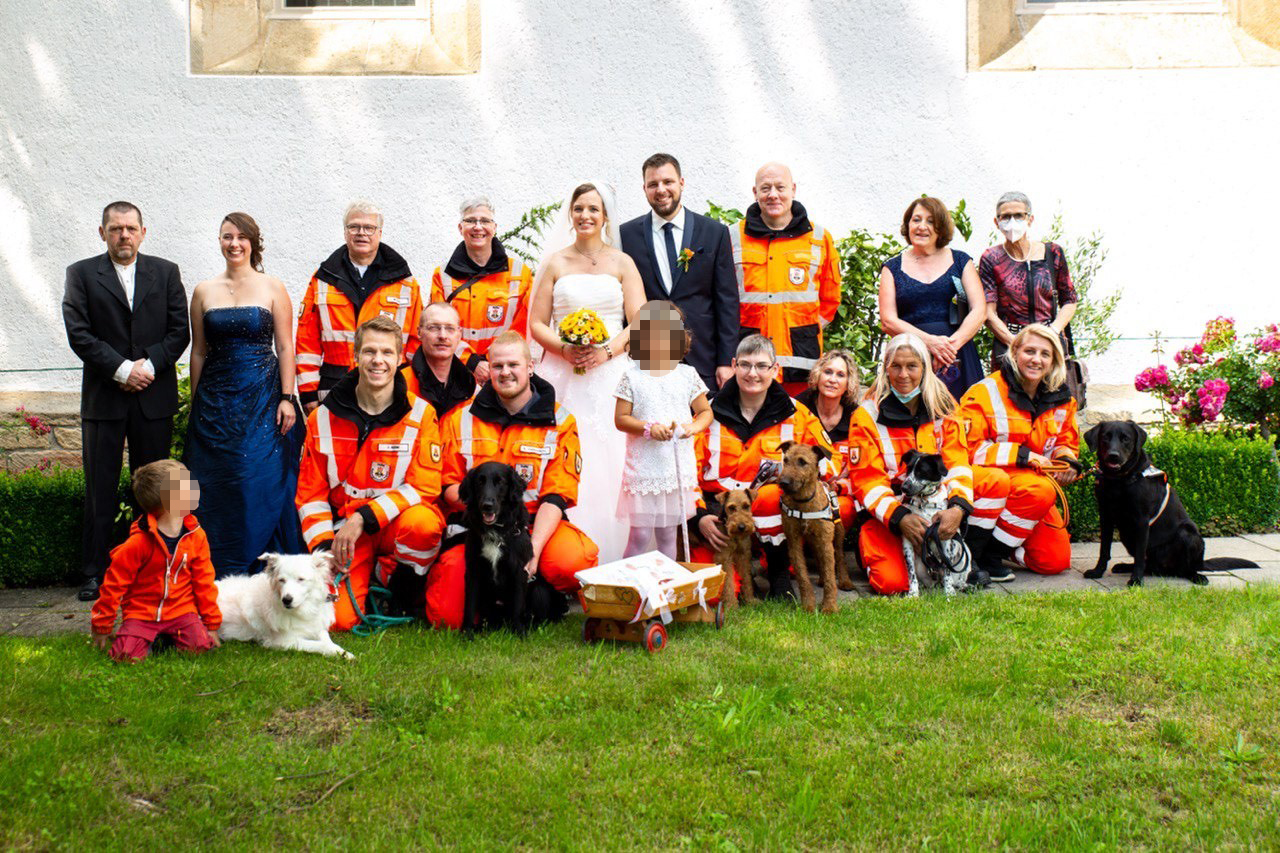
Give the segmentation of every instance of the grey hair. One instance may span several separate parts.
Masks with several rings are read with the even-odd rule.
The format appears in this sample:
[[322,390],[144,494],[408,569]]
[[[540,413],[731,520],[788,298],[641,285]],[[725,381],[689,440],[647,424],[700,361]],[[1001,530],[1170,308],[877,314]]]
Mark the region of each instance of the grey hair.
[[377,217],[378,227],[381,228],[383,224],[383,215],[380,209],[376,205],[369,201],[365,200],[358,200],[351,203],[346,210],[344,214],[343,221],[344,226],[349,223],[350,219],[353,215],[359,214],[372,215]]
[[1032,205],[1028,196],[1024,193],[1017,191],[1009,191],[1001,195],[998,200],[995,207],[997,214],[1002,206],[1007,203],[1020,203],[1024,205],[1028,214],[1032,213]]
[[772,341],[767,337],[761,334],[752,334],[744,338],[738,343],[735,353],[735,359],[739,359],[745,356],[767,353],[772,361],[776,359],[776,350]]
[[460,216],[464,216],[469,212],[479,207],[484,207],[489,209],[491,213],[496,213],[493,205],[486,195],[477,195],[463,200],[459,207]]

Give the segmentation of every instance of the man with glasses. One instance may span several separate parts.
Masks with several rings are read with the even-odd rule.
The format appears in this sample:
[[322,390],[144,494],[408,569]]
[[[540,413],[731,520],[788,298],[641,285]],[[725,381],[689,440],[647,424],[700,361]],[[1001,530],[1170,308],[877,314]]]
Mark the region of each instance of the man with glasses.
[[431,301],[452,303],[461,318],[462,338],[457,354],[479,382],[484,383],[489,378],[489,367],[486,358],[490,343],[508,329],[526,337],[528,303],[532,277],[531,268],[517,257],[509,257],[496,235],[497,228],[492,204],[486,196],[478,196],[463,201],[460,207],[459,231],[462,238],[448,262],[435,270],[432,280]]
[[394,320],[405,331],[404,359],[410,359],[419,347],[418,329],[421,306],[419,287],[402,255],[382,242],[383,214],[369,201],[357,201],[349,206],[344,217],[345,243],[320,264],[309,283],[301,307],[296,343],[297,391],[307,413],[312,411],[336,383],[355,367],[354,341],[356,328],[374,317],[384,316]]
[[460,318],[456,309],[447,302],[432,302],[423,309],[419,333],[422,344],[419,350],[402,370],[409,393],[421,397],[432,404],[441,419],[453,409],[471,399],[475,392],[476,380],[455,353],[461,338]]
[[[709,429],[698,435],[695,444],[699,481],[705,497],[692,522],[710,549],[694,547],[692,554],[693,561],[713,562],[712,550],[719,550],[727,541],[722,522],[704,506],[715,493],[750,488],[765,461],[782,464],[781,444],[788,441],[834,449],[818,417],[802,404],[792,399],[775,380],[777,357],[773,343],[761,334],[749,335],[739,343],[732,364],[734,375],[723,385],[711,404],[714,419]],[[774,482],[761,485],[751,504],[756,533],[762,546],[770,584],[769,597],[793,597],[789,557],[783,534],[780,503],[782,489]],[[833,468],[825,473],[825,479],[834,478],[839,472]]]

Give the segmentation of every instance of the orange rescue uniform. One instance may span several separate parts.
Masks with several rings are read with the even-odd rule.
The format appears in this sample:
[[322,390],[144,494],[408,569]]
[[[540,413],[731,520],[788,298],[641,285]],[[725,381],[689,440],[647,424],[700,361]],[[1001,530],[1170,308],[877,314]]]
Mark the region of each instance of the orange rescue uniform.
[[486,357],[490,342],[502,333],[511,329],[526,337],[529,296],[532,280],[532,270],[519,257],[508,257],[495,238],[494,255],[484,269],[505,264],[503,269],[475,277],[476,272],[466,276],[458,266],[460,251],[465,257],[465,244],[460,244],[451,260],[434,271],[431,285],[430,302],[450,302],[461,317],[462,339],[455,353],[469,369],[474,370],[478,362]]
[[304,539],[311,552],[331,545],[336,531],[352,516],[359,513],[365,524],[349,568],[350,596],[343,587],[335,605],[334,630],[347,631],[361,620],[356,607],[363,608],[376,560],[387,576],[396,563],[404,563],[423,575],[436,559],[445,522],[435,502],[440,492],[441,447],[435,411],[426,400],[408,395],[402,375],[396,374],[392,405],[379,415],[368,415],[356,405],[355,390],[358,376],[354,372],[342,380],[309,417],[296,498]]
[[[818,418],[803,405],[791,399],[777,382],[770,385],[763,405],[753,421],[747,422],[742,417],[737,379],[727,381],[712,402],[713,420],[709,428],[696,436],[695,449],[700,487],[706,494],[748,488],[756,476],[762,460],[782,462],[780,446],[788,440],[832,450],[831,443]],[[758,538],[765,544],[780,545],[784,540],[780,504],[781,488],[772,482],[761,486],[752,505],[752,513]],[[836,465],[827,465],[826,479],[832,479],[840,471]],[[694,519],[694,524],[709,512],[703,506]]]
[[1052,459],[1077,458],[1080,439],[1076,418],[1076,404],[1065,385],[1054,391],[1045,391],[1042,385],[1036,398],[1029,398],[1007,365],[971,387],[961,400],[957,416],[962,425],[963,438],[976,476],[988,474],[1008,481],[1007,499],[975,508],[975,518],[990,519],[984,523],[994,526],[993,539],[1012,550],[1015,560],[1033,571],[1046,574],[1062,572],[1070,567],[1070,540],[1056,505],[1056,493],[1048,477],[1029,467],[1029,453],[1036,452]]
[[819,225],[811,224],[801,203],[793,202],[791,223],[781,231],[773,231],[764,224],[758,203],[750,206],[744,219],[729,229],[738,284],[742,337],[759,332],[774,342],[783,380],[793,392],[799,393],[822,352],[822,329],[834,319],[840,302],[841,277],[838,257],[831,234]]
[[427,362],[423,350],[419,351],[400,371],[405,378],[407,390],[411,395],[421,397],[429,401],[435,409],[438,419],[442,420],[450,411],[468,401],[474,396],[476,385],[473,375],[455,355],[452,360],[448,377],[443,383],[438,380]]
[[[460,484],[468,471],[483,462],[494,461],[510,465],[527,484],[523,497],[532,518],[543,503],[551,503],[564,512],[576,504],[582,461],[576,423],[569,411],[555,401],[554,387],[536,375],[531,376],[531,385],[537,396],[523,411],[511,416],[501,404],[491,385],[485,385],[468,404],[456,408],[445,418],[442,429],[444,487]],[[580,587],[574,573],[598,564],[598,549],[588,536],[563,517],[543,548],[537,569],[546,581],[561,592],[572,593]],[[460,541],[444,552],[427,580],[426,611],[428,622],[454,629],[461,628],[465,594],[465,549]],[[450,505],[449,536],[466,532],[460,524],[462,505]]]
[[901,458],[910,450],[941,454],[948,471],[943,483],[949,507],[958,507],[968,516],[973,510],[975,499],[984,499],[1001,489],[999,478],[983,476],[976,480],[970,465],[966,447],[961,439],[959,423],[953,416],[929,420],[923,408],[915,415],[894,397],[888,396],[881,401],[865,400],[855,411],[849,433],[849,457],[853,492],[860,505],[865,507],[872,517],[862,524],[859,535],[859,549],[872,586],[880,595],[907,592],[910,578],[903,551],[900,524],[909,512],[898,497],[906,472],[900,465]]
[[404,329],[404,359],[408,361],[420,346],[417,330],[421,311],[419,287],[404,259],[387,245],[382,244],[366,275],[377,275],[377,281],[364,293],[353,279],[355,272],[348,259],[346,246],[341,247],[322,263],[310,280],[302,302],[297,331],[296,354],[297,390],[302,403],[319,402],[339,380],[355,367],[354,346],[355,332],[361,324],[380,314],[393,319]]

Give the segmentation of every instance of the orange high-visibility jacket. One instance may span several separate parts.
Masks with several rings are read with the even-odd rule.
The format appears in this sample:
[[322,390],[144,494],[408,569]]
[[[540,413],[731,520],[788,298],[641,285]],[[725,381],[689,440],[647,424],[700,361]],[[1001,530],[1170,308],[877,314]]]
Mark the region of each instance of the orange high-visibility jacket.
[[468,471],[483,462],[496,461],[512,466],[527,484],[523,496],[530,515],[535,514],[541,502],[551,502],[564,511],[576,505],[583,462],[575,418],[555,400],[553,387],[535,374],[531,378],[531,385],[539,397],[528,411],[512,416],[501,405],[491,385],[485,385],[468,404],[455,408],[444,420],[441,433],[444,446],[443,481],[445,486],[460,484]]
[[476,383],[472,374],[455,355],[452,360],[449,375],[444,383],[439,382],[426,361],[423,351],[419,350],[409,362],[400,369],[400,373],[404,376],[408,393],[428,400],[435,409],[438,419],[442,420],[448,412],[471,399],[476,391]]
[[746,217],[730,229],[731,245],[738,282],[742,337],[758,332],[773,340],[784,382],[806,381],[822,350],[822,329],[835,318],[840,301],[841,276],[838,257],[831,234],[820,226],[810,224],[802,206],[793,202],[793,222],[781,232],[772,232],[763,226],[758,206],[753,203]]
[[[771,385],[764,404],[752,422],[748,423],[741,416],[736,379],[729,379],[711,403],[714,419],[708,429],[697,435],[695,445],[699,484],[706,493],[748,488],[758,472],[761,460],[782,461],[780,446],[788,440],[833,449],[820,420],[803,405],[792,400],[777,382]],[[839,458],[834,456],[825,478],[830,479],[839,473]]]
[[953,417],[917,420],[896,398],[888,397],[878,404],[870,399],[863,401],[854,413],[849,433],[849,462],[851,466],[851,482],[855,498],[880,521],[894,530],[909,511],[895,494],[906,473],[900,466],[901,459],[910,450],[915,449],[922,453],[941,453],[948,472],[943,482],[950,506],[959,506],[967,515],[973,511],[973,476],[966,447],[961,439],[959,421]]
[[183,530],[172,555],[156,529],[157,516],[147,514],[133,523],[129,537],[112,551],[97,600],[92,608],[91,623],[96,633],[109,633],[114,625],[118,606],[123,605],[122,618],[158,622],[197,612],[207,631],[220,629],[222,619],[217,603],[215,576],[206,535],[193,514],[183,518]]
[[1029,452],[1036,452],[1052,459],[1065,457],[1078,458],[1080,438],[1076,417],[1077,406],[1065,384],[1054,392],[1042,391],[1034,400],[1028,397],[1009,367],[1005,366],[971,387],[961,400],[956,418],[961,422],[964,441],[972,464],[990,467],[1027,468]]
[[449,264],[437,267],[432,276],[430,302],[449,301],[457,310],[461,318],[462,338],[456,354],[468,368],[474,369],[477,361],[485,356],[492,340],[505,331],[513,330],[526,337],[529,296],[532,280],[532,270],[519,257],[509,257],[507,271],[487,275],[466,286],[466,280],[453,279],[447,271]]
[[375,261],[381,279],[362,301],[346,267],[347,249],[343,246],[323,262],[310,280],[302,302],[298,324],[296,349],[297,390],[302,403],[317,402],[349,371],[355,367],[354,341],[356,328],[379,314],[395,320],[404,329],[405,343],[403,356],[406,361],[416,352],[420,344],[417,331],[421,309],[420,289],[402,256],[383,243]]
[[440,492],[441,445],[435,411],[427,401],[406,393],[403,375],[396,374],[393,402],[385,412],[372,417],[359,410],[355,398],[356,374],[351,374],[336,385],[323,404],[309,415],[296,496],[304,540],[311,551],[333,539],[337,521],[361,513],[368,533],[381,529],[410,507],[435,501]]

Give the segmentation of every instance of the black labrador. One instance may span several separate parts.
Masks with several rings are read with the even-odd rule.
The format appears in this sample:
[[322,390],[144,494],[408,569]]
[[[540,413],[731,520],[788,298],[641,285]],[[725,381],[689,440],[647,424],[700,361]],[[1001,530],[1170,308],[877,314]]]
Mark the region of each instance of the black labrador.
[[540,578],[530,581],[524,568],[533,557],[529,514],[523,498],[526,483],[511,466],[496,462],[485,462],[469,471],[460,485],[459,498],[464,505],[463,523],[467,530],[465,538],[465,586],[463,632],[470,634],[482,627],[505,627],[523,637],[532,624],[559,620],[568,610],[564,596]]
[[1209,583],[1201,571],[1256,567],[1257,563],[1235,558],[1204,559],[1204,541],[1165,473],[1153,467],[1145,450],[1146,432],[1133,421],[1106,421],[1085,432],[1084,439],[1098,457],[1098,473],[1094,490],[1099,511],[1101,540],[1098,560],[1094,568],[1084,573],[1087,578],[1098,578],[1104,575],[1108,566],[1114,533],[1118,528],[1121,541],[1134,562],[1115,566],[1113,573],[1132,572],[1128,585],[1141,585],[1146,573],[1183,577],[1200,586]]

